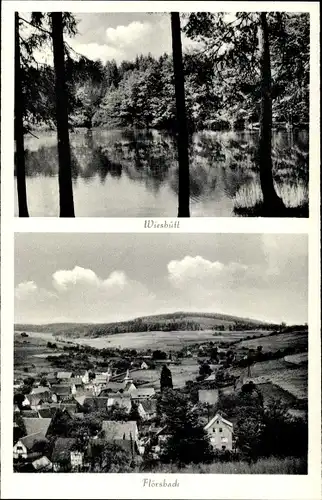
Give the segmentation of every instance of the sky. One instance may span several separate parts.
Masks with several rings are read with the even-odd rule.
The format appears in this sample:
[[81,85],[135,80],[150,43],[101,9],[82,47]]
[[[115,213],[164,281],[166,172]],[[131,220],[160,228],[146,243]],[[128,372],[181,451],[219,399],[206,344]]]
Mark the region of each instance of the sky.
[[143,315],[180,311],[223,313],[272,322],[301,323],[307,322],[308,306],[308,284],[307,235],[241,234],[164,234],[156,233],[152,234],[56,233],[16,233],[15,238],[15,323],[91,322],[106,322],[130,319]]
[[[169,13],[126,13],[76,13],[78,34],[74,37],[64,37],[68,44],[77,52],[93,60],[100,59],[104,64],[109,60],[115,59],[118,64],[123,60],[133,60],[138,53],[146,55],[150,53],[157,58],[164,53],[171,53],[171,26]],[[35,57],[38,62],[52,63],[52,55],[49,47],[45,47],[40,51],[35,51]],[[182,34],[183,50],[195,46],[196,42],[190,40]],[[21,13],[22,17],[30,20],[30,13]],[[25,34],[30,33],[30,27],[24,26]]]

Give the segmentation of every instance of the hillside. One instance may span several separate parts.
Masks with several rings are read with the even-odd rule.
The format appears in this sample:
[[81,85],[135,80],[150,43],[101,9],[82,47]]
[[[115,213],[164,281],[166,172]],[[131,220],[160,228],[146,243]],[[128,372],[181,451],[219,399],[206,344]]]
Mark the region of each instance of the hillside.
[[137,318],[132,320],[102,324],[68,323],[64,323],[37,325],[19,324],[15,325],[15,330],[22,331],[46,332],[56,335],[60,335],[72,337],[97,337],[119,333],[141,332],[148,331],[177,331],[186,330],[190,331],[201,330],[227,330],[254,329],[258,328],[265,329],[270,329],[276,327],[277,325],[268,324],[257,320],[221,314],[203,313],[195,313],[175,312],[177,313],[162,314]]

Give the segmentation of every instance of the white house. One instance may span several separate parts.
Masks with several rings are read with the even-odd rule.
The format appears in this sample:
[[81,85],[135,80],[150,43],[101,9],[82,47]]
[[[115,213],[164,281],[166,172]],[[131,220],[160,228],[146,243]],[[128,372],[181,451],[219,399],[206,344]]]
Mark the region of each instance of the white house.
[[13,448],[13,458],[16,459],[21,458],[26,459],[32,454],[34,446],[40,443],[46,443],[48,442],[43,433],[37,432],[26,436],[18,440],[15,444]]
[[82,380],[84,384],[88,384],[89,382],[89,371],[86,370],[84,375],[82,376]]
[[209,436],[212,445],[214,449],[221,450],[232,450],[233,446],[233,425],[229,420],[224,419],[218,412],[208,423],[204,428],[207,432]]
[[141,364],[140,368],[145,370],[148,369],[148,366],[146,362],[144,360]]

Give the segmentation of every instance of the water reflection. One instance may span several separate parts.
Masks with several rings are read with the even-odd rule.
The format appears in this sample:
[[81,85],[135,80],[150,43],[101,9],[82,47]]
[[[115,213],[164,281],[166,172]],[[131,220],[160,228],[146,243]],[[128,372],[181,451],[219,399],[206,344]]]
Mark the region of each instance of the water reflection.
[[[170,134],[156,131],[128,130],[97,130],[90,131],[78,131],[71,134],[72,171],[76,216],[176,216],[177,210],[178,170],[175,138]],[[236,203],[252,204],[261,194],[256,159],[258,136],[257,132],[214,132],[204,131],[193,135],[189,147],[191,179],[191,214],[197,216],[232,216]],[[43,133],[37,138],[27,138],[25,143],[28,202],[31,216],[58,216],[58,158],[55,133]],[[273,156],[276,187],[288,206],[293,206],[307,196],[308,176],[308,131],[280,131],[273,134]]]

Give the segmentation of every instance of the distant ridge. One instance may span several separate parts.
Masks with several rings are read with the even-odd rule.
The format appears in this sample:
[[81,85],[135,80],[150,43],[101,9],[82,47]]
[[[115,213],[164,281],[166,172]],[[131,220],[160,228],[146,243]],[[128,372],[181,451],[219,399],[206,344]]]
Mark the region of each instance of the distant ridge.
[[15,324],[15,330],[20,331],[30,331],[48,333],[70,337],[99,337],[119,333],[125,333],[151,331],[189,331],[215,329],[244,328],[244,329],[261,328],[268,328],[277,326],[277,325],[258,320],[246,318],[242,318],[225,314],[189,312],[178,311],[180,312],[151,315],[139,317],[131,320],[118,322],[104,323],[58,323],[38,325],[24,324]]

